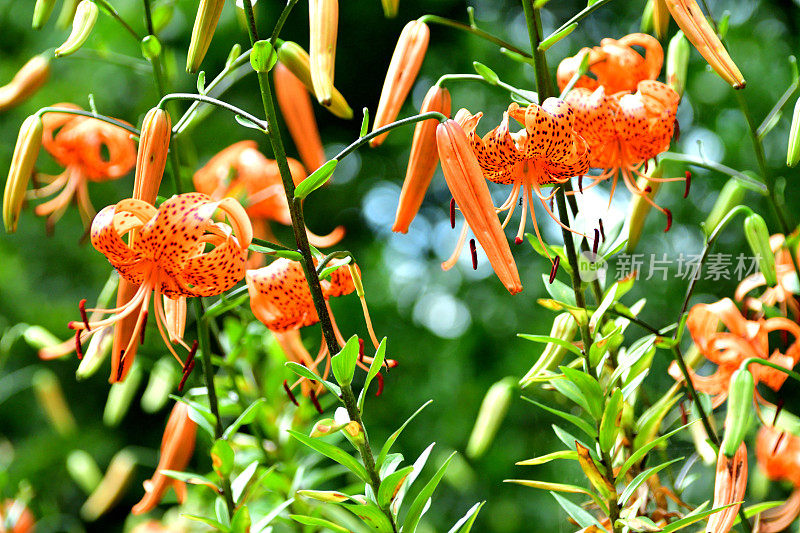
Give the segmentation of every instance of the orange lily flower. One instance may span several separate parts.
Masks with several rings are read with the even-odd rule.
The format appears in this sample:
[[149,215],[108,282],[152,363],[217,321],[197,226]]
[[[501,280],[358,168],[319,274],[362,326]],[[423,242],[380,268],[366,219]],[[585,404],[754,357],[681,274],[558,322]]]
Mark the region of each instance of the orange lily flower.
[[132,514],[143,514],[155,508],[161,500],[168,489],[172,487],[181,503],[185,500],[186,494],[185,483],[165,475],[160,471],[165,470],[182,471],[187,465],[193,454],[197,427],[195,422],[190,419],[188,406],[181,402],[176,402],[169,417],[161,443],[159,463],[152,478],[144,483],[145,495],[132,509]]
[[772,306],[778,304],[783,315],[786,316],[789,309],[797,320],[800,315],[800,308],[793,292],[793,278],[794,268],[789,251],[782,247],[786,238],[781,234],[775,234],[770,237],[770,246],[775,256],[776,273],[778,283],[773,287],[767,286],[761,296],[756,299],[746,296],[750,291],[766,285],[765,278],[761,272],[757,272],[747,277],[740,282],[736,290],[734,297],[736,301],[744,301],[745,308],[761,313],[763,305]]
[[[408,23],[402,31],[390,62],[382,90],[373,125],[373,131],[387,125],[395,120],[419,72],[428,46],[430,31],[426,23],[415,20]],[[373,138],[369,142],[370,147],[377,147],[385,140],[388,132]]]
[[[712,404],[714,409],[727,399],[730,377],[743,361],[749,358],[758,358],[765,359],[789,369],[793,368],[800,359],[800,345],[797,341],[800,337],[800,326],[789,319],[778,317],[768,319],[746,320],[739,311],[732,300],[727,298],[711,304],[697,304],[690,310],[686,325],[695,343],[704,357],[719,366],[712,375],[702,376],[689,369],[690,377],[695,388],[712,396]],[[786,373],[761,365],[753,365],[751,369],[756,382],[761,382],[776,391],[782,386],[787,377]],[[774,331],[784,331],[793,335],[794,341],[787,350],[785,354],[776,349],[769,355],[768,334]],[[670,375],[677,380],[684,379],[677,365],[673,362],[669,368]],[[718,331],[723,324],[728,331]]]
[[[123,379],[132,364],[131,348],[143,337],[151,293],[155,293],[153,305],[157,328],[169,350],[183,367],[187,367],[172,347],[164,325],[169,323],[162,302],[162,295],[172,299],[220,294],[234,285],[244,277],[247,250],[252,238],[252,229],[244,209],[231,197],[216,202],[199,192],[177,195],[164,202],[158,210],[149,203],[135,199],[128,199],[105,208],[96,216],[91,229],[91,242],[119,272],[120,276],[138,288],[133,296],[122,306],[110,309],[81,309],[83,321],[70,323],[70,328],[76,330],[76,346],[95,333],[115,324],[133,313],[137,313],[137,319],[127,347],[120,353],[113,381]],[[213,222],[213,215],[218,209],[227,215],[230,224]],[[97,312],[111,316],[101,320],[89,321],[86,312]],[[194,349],[178,337],[176,341],[193,355]],[[136,231],[136,238],[125,242],[122,237]],[[209,252],[204,251],[207,245],[214,247]]]
[[794,490],[784,504],[760,513],[760,533],[775,533],[785,530],[800,514],[800,438],[774,427],[762,426],[758,432],[756,444],[756,454],[759,466],[768,479],[776,481],[788,481],[792,483]]
[[[255,141],[240,141],[230,146],[217,154],[202,168],[194,174],[194,183],[196,190],[216,199],[227,197],[237,198],[245,204],[247,213],[254,222],[254,235],[258,238],[275,240],[265,221],[272,220],[284,225],[291,225],[291,218],[287,201],[276,161],[268,159],[259,152]],[[330,234],[319,236],[306,229],[310,244],[318,247],[331,247],[343,238],[345,231],[344,226],[337,226]],[[287,158],[294,183],[299,184],[306,176],[303,166],[298,160]]]
[[[413,219],[416,215],[423,201],[425,194],[435,172],[439,159],[436,143],[436,128],[438,123],[434,118],[416,123],[406,174],[401,192],[395,220],[392,231],[406,233]],[[427,93],[420,109],[420,114],[436,110],[449,118],[451,109],[451,100],[449,91],[445,88],[435,84]]]
[[324,164],[326,160],[324,151],[309,95],[303,82],[281,63],[277,63],[274,68],[273,75],[276,96],[281,112],[305,167],[308,172],[312,172]]
[[[35,178],[48,183],[42,187],[28,192],[30,198],[41,198],[50,196],[60,191],[54,198],[35,207],[34,212],[40,216],[48,216],[47,222],[50,227],[63,215],[73,197],[76,198],[82,219],[87,226],[94,216],[95,211],[89,199],[87,185],[89,181],[100,182],[118,178],[128,173],[134,166],[136,159],[136,149],[128,131],[100,120],[63,113],[48,113],[43,116],[43,146],[66,171],[56,176],[37,174]],[[81,109],[73,104],[63,103],[55,106],[75,109]],[[108,160],[104,159],[103,152],[104,147],[108,153]]]
[[[322,339],[319,353],[315,359],[306,351],[297,333],[300,328],[318,323],[319,319],[303,269],[299,262],[283,258],[279,258],[266,267],[245,272],[252,313],[273,333],[289,359],[304,365],[313,370],[325,359],[326,365],[321,377],[326,378],[330,370],[330,356],[326,342]],[[331,273],[330,280],[321,280],[321,286],[336,338],[340,346],[344,346],[346,342],[338,327],[328,302],[329,298],[349,295],[357,289],[349,266],[342,265]],[[369,335],[375,348],[379,346],[363,296],[359,294]],[[310,384],[301,379],[291,386],[289,390],[301,383],[303,386],[303,394],[309,396],[311,392]],[[357,362],[362,369],[368,370],[364,362],[370,363],[373,359],[364,356]],[[316,393],[322,392],[322,385],[317,383]],[[387,359],[387,366],[395,366],[395,362]]]
[[593,178],[593,185],[613,176],[612,197],[616,186],[620,174],[625,184],[632,193],[642,197],[649,203],[668,217],[667,230],[671,223],[671,212],[655,204],[646,191],[639,188],[636,183],[636,176],[653,181],[677,181],[685,178],[656,178],[646,176],[641,170],[649,160],[668,149],[674,132],[676,112],[680,97],[671,87],[656,81],[647,80],[639,82],[636,93],[620,92],[607,96],[606,89],[602,85],[593,91],[583,88],[575,89],[566,95],[566,101],[570,103],[575,111],[575,129],[586,141],[591,151],[591,167],[605,169],[603,173]]
[[[657,39],[647,34],[634,33],[617,40],[609,38],[602,39],[600,46],[581,49],[576,55],[562,60],[557,71],[557,84],[562,91],[578,69],[585,54],[589,53],[589,70],[595,78],[583,75],[573,87],[594,90],[602,85],[609,95],[622,91],[635,91],[640,81],[656,79],[660,72],[664,57],[663,49]],[[632,46],[642,47],[646,53],[643,58]]]
[[[729,458],[722,453],[718,454],[716,471],[713,507],[717,507],[743,501],[746,489],[748,474],[747,452],[745,444],[741,443],[733,457]],[[710,516],[706,531],[717,533],[727,533],[731,528],[742,503],[738,503]]]
[[[473,115],[462,109],[455,117],[468,136],[474,153],[485,178],[496,183],[513,185],[510,195],[496,211],[508,213],[501,227],[505,228],[513,214],[522,192],[522,214],[515,242],[522,243],[529,208],[536,235],[542,241],[535,216],[533,198],[535,193],[544,208],[557,223],[569,231],[552,212],[547,202],[554,195],[544,196],[541,191],[541,186],[564,183],[574,176],[582,175],[589,169],[589,152],[586,142],[574,129],[575,115],[569,103],[556,98],[548,98],[542,105],[532,104],[524,108],[512,102],[498,126],[481,138],[475,134],[475,129],[483,113]],[[509,129],[509,118],[513,118],[525,127],[514,134]],[[457,258],[457,251],[444,266],[451,266]]]

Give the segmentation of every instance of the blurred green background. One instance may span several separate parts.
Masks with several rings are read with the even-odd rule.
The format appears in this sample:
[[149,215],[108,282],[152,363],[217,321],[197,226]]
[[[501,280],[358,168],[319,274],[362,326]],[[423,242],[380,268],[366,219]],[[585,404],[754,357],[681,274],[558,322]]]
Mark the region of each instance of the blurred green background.
[[[407,235],[392,234],[390,229],[409,151],[412,128],[394,131],[380,149],[362,149],[340,164],[331,186],[313,195],[305,204],[308,225],[318,234],[344,223],[348,232],[340,247],[354,252],[360,263],[377,336],[389,336],[389,354],[401,364],[388,375],[383,396],[369,399],[365,421],[373,439],[381,441],[426,400],[435,400],[406,430],[396,447],[412,460],[433,440],[437,462],[454,450],[463,451],[484,393],[492,383],[506,376],[522,377],[540,354],[541,346],[515,337],[518,332],[547,334],[554,316],[535,302],[546,295],[540,276],[551,267],[525,244],[514,249],[525,290],[511,298],[489,269],[483,254],[477,271],[472,271],[467,254],[453,271],[442,272],[438,264],[449,255],[457,237],[448,220],[449,195],[439,170],[421,211]],[[125,444],[157,449],[166,414],[145,415],[136,402],[119,428],[103,427],[101,415],[108,389],[106,370],[81,383],[73,378],[77,361],[71,357],[46,365],[58,374],[82,431],[71,441],[51,430],[28,385],[31,367],[41,365],[32,349],[16,341],[0,367],[0,478],[4,497],[13,496],[21,480],[29,480],[35,494],[31,507],[47,531],[119,531],[129,508],[141,495],[139,482],[152,474],[148,467],[137,470],[137,480],[112,513],[95,524],[81,525],[74,519],[84,497],[64,471],[64,454],[77,447],[88,450],[102,467]],[[518,468],[514,462],[560,449],[550,428],[553,418],[516,398],[487,455],[475,461],[464,460],[437,492],[428,520],[437,531],[444,531],[476,501],[487,500],[474,530],[495,532],[574,531],[548,493],[502,483],[507,478],[532,478],[582,485],[582,474],[562,464]],[[65,339],[82,297],[92,302],[110,271],[107,261],[87,244],[78,244],[84,231],[76,211],[70,210],[47,237],[44,222],[25,210],[16,235],[0,234],[0,330],[21,322],[41,325]],[[137,124],[158,99],[148,64],[140,59],[138,45],[108,17],[102,15],[81,54],[53,61],[50,82],[25,104],[0,114],[0,173],[8,168],[19,125],[27,115],[48,104],[69,101],[87,108],[90,93],[100,112]],[[317,107],[316,115],[329,156],[357,137],[361,107],[374,111],[396,38],[407,21],[428,13],[466,22],[466,2],[401,0],[397,19],[384,19],[379,0],[341,1],[335,83],[356,112],[356,119],[343,122]],[[730,10],[729,49],[748,81],[745,97],[759,122],[791,82],[789,55],[798,49],[798,6],[791,1],[708,1],[716,17]],[[693,49],[686,93],[679,109],[680,139],[672,150],[701,155],[740,170],[756,169],[750,138],[732,92]],[[672,230],[663,234],[664,216],[652,212],[637,252],[676,259],[680,253],[700,253],[703,238],[700,226],[726,178],[694,168],[690,198],[682,199],[683,184],[665,184],[657,200],[675,214]],[[443,73],[472,73],[471,61],[486,63],[511,85],[533,89],[533,70],[501,55],[496,46],[453,29],[431,24],[431,41],[421,73],[400,116],[414,114],[431,84]],[[0,83],[5,83],[30,56],[59,45],[69,32],[54,28],[55,16],[40,32],[30,29],[32,2],[0,0]],[[639,30],[644,0],[611,2],[547,52],[553,73],[561,59],[608,36],[616,38]],[[184,159],[194,163],[187,176],[218,151],[239,140],[254,139],[269,157],[268,142],[256,132],[240,127],[228,113],[216,111],[192,131]],[[641,281],[625,301],[648,297],[644,319],[660,327],[676,320],[687,281],[676,277],[674,262],[667,276]],[[174,91],[194,91],[195,80],[182,70],[196,3],[176,0],[173,20],[160,32]],[[516,1],[472,1],[478,26],[520,47],[529,48],[522,9]],[[484,112],[481,134],[496,125],[510,101],[503,90],[470,82],[450,85],[454,107]],[[232,45],[248,41],[228,1],[202,69],[212,78],[222,67]],[[775,175],[787,177],[786,200],[796,220],[798,188],[784,165],[791,107],[787,108],[777,126],[765,139],[767,159]],[[97,209],[130,195],[132,174],[116,181],[89,186]],[[256,78],[248,75],[223,97],[227,100],[261,116]],[[586,5],[583,1],[550,2],[542,15],[545,35]],[[333,303],[342,330],[364,334],[358,302],[353,298]],[[307,3],[299,2],[280,37],[308,45]],[[665,372],[668,354],[659,350],[642,399],[655,398],[672,383]],[[701,280],[692,302],[709,301],[732,295],[737,280]],[[263,0],[256,5],[260,32],[269,33],[283,3]],[[608,213],[602,215],[607,228],[624,217],[630,194],[620,186]],[[141,3],[131,0],[112,2],[137,31],[143,31]],[[734,255],[746,249],[740,230],[732,227],[718,240],[717,249]],[[549,242],[560,243],[560,232],[541,209],[537,216]],[[778,226],[762,199],[749,192],[745,202],[766,215],[772,231]],[[605,206],[609,186],[603,184],[581,203]],[[140,351],[144,361],[154,361],[164,350],[152,341]],[[209,470],[208,457],[197,453],[193,465],[200,472]],[[122,64],[94,58],[110,53],[131,57]],[[55,163],[43,154],[38,163],[43,170],[56,171]],[[531,390],[532,395],[553,403],[553,394]],[[290,232],[276,227],[277,235],[289,244]],[[688,455],[693,451],[688,441],[675,452]],[[797,387],[787,382],[784,396],[791,398]],[[629,342],[644,333],[631,326]],[[284,130],[290,156],[298,156]],[[497,199],[505,198],[507,187],[497,187]],[[701,470],[707,488],[711,469]],[[684,169],[676,166],[668,171],[681,176]]]

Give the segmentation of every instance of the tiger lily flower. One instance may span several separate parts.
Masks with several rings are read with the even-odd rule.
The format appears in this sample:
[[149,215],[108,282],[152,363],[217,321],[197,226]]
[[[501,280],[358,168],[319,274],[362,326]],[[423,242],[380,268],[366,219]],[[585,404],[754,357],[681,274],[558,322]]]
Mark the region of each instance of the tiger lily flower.
[[728,458],[725,454],[719,452],[716,470],[713,507],[719,507],[739,502],[711,515],[706,530],[707,532],[726,533],[730,530],[735,520],[746,490],[748,475],[747,453],[746,446],[742,443],[732,458]]
[[282,115],[305,167],[307,172],[312,172],[321,166],[326,160],[324,151],[309,95],[302,81],[298,78],[285,66],[281,63],[277,63],[273,70],[273,76],[276,96]]
[[[640,81],[656,79],[660,72],[664,58],[663,50],[658,40],[648,34],[634,33],[617,40],[609,38],[602,39],[600,46],[581,49],[576,55],[562,60],[557,71],[557,84],[562,91],[578,70],[585,53],[589,55],[589,70],[594,76],[583,75],[573,87],[594,90],[601,86],[611,95],[621,91],[635,91]],[[632,46],[642,47],[646,53],[643,58]]]
[[172,487],[181,503],[185,500],[186,490],[185,483],[164,475],[161,470],[172,470],[181,471],[186,467],[192,456],[195,444],[197,424],[189,418],[189,410],[188,405],[182,402],[176,402],[169,417],[161,442],[159,463],[152,478],[144,483],[145,495],[132,509],[133,514],[143,514],[155,508],[161,500],[168,489]]
[[[426,23],[415,20],[408,23],[402,31],[391,59],[382,90],[373,125],[373,131],[387,125],[395,120],[419,72],[428,46],[430,31]],[[385,140],[388,132],[375,137],[368,142],[371,147],[377,147]]]
[[0,112],[12,108],[28,99],[40,89],[48,79],[50,71],[50,59],[42,55],[37,55],[32,58],[18,71],[10,82],[0,88]]
[[675,21],[688,39],[713,69],[728,83],[735,89],[743,89],[746,83],[740,71],[732,59],[702,12],[696,0],[665,0],[666,6]]
[[[500,124],[481,139],[474,131],[483,113],[472,115],[463,109],[456,115],[456,119],[466,132],[483,176],[494,183],[514,185],[506,201],[495,211],[508,212],[500,228],[505,228],[514,212],[521,194],[522,214],[515,242],[522,243],[529,208],[536,235],[542,241],[534,210],[534,192],[548,214],[560,225],[569,231],[574,231],[563,225],[550,209],[547,202],[553,195],[544,196],[541,191],[542,186],[564,183],[573,177],[584,174],[589,169],[589,154],[586,142],[574,129],[575,117],[571,105],[557,98],[548,98],[542,105],[532,104],[523,109],[513,102],[506,111]],[[511,117],[524,126],[519,132],[511,133],[509,123]],[[443,266],[451,266],[457,258],[457,252]]]
[[[89,181],[100,182],[118,178],[128,173],[134,166],[136,159],[136,149],[126,130],[100,120],[64,113],[46,113],[43,117],[43,146],[66,171],[56,176],[36,174],[35,179],[48,183],[42,187],[28,192],[30,198],[42,198],[58,193],[55,197],[35,207],[35,214],[46,217],[49,228],[62,217],[72,199],[76,198],[82,219],[87,226],[96,213],[89,199],[87,185]],[[61,108],[81,109],[74,104],[55,104]],[[108,160],[103,155],[104,148],[108,154]]]
[[[789,251],[783,247],[786,238],[781,234],[775,234],[770,237],[770,246],[775,256],[775,264],[777,279],[777,284],[773,287],[768,286],[762,272],[757,272],[743,279],[737,287],[734,297],[736,301],[744,301],[746,308],[760,313],[764,305],[771,306],[778,304],[783,315],[787,316],[789,310],[796,319],[800,316],[800,308],[793,292],[793,278],[794,268]],[[746,296],[750,292],[762,286],[766,286],[763,293],[757,299]]]
[[[406,174],[401,192],[395,221],[391,231],[406,233],[412,221],[419,209],[435,172],[439,159],[436,144],[436,130],[437,122],[433,119],[417,122],[415,127]],[[420,109],[420,114],[436,110],[449,118],[451,109],[451,100],[449,91],[445,88],[435,84],[427,93]]]
[[646,170],[647,162],[668,149],[675,129],[677,108],[680,98],[672,88],[658,81],[646,80],[639,82],[636,93],[620,92],[607,96],[606,88],[602,86],[593,91],[585,88],[574,89],[567,94],[566,99],[575,111],[575,129],[587,142],[591,152],[590,161],[592,167],[603,169],[603,173],[593,177],[593,185],[608,178],[613,178],[611,193],[612,197],[620,174],[631,193],[641,197],[667,216],[667,231],[671,224],[671,212],[655,204],[645,189],[640,189],[636,183],[637,176],[653,181],[679,181],[685,178],[657,178],[653,176],[646,176],[642,169]]
[[[187,193],[170,198],[157,209],[143,200],[128,199],[104,208],[94,219],[91,230],[91,242],[98,251],[104,254],[123,279],[138,287],[135,293],[124,305],[110,309],[81,309],[82,321],[70,322],[70,328],[76,331],[76,347],[90,336],[137,312],[137,318],[125,349],[120,352],[113,381],[122,380],[132,364],[131,348],[143,337],[151,294],[155,294],[153,305],[156,325],[168,349],[185,370],[190,360],[184,363],[171,345],[165,326],[168,322],[162,301],[162,295],[172,299],[183,297],[212,296],[229,289],[244,277],[247,249],[253,236],[249,219],[240,204],[230,197],[216,201],[201,193]],[[218,209],[228,217],[229,223],[213,222],[213,216]],[[100,320],[89,320],[86,314],[95,312],[110,316]],[[177,336],[176,341],[193,355],[195,349]],[[214,247],[209,251],[204,251],[208,245]]]
[[791,434],[775,427],[763,426],[759,430],[756,442],[756,455],[759,467],[766,477],[774,481],[789,481],[793,486],[793,491],[783,504],[760,513],[760,533],[776,533],[783,531],[791,525],[800,513],[800,437]]
[[[268,159],[259,152],[255,141],[241,141],[230,146],[217,154],[202,168],[194,174],[194,183],[196,190],[216,199],[227,197],[237,198],[245,204],[247,213],[254,222],[254,233],[257,238],[275,239],[266,222],[272,220],[286,226],[292,223],[287,200],[276,161]],[[343,238],[345,231],[344,226],[339,226],[327,235],[316,235],[306,228],[310,243],[317,247],[331,247]],[[299,184],[306,176],[303,166],[298,160],[287,158],[294,183]]]
[[[312,358],[303,346],[297,332],[300,328],[318,323],[319,319],[303,269],[299,262],[279,258],[266,267],[245,272],[251,308],[256,318],[260,321],[273,333],[289,359],[304,365],[313,370],[325,360],[326,364],[321,377],[326,378],[330,370],[330,356],[326,342],[322,340],[317,358]],[[345,296],[356,291],[356,283],[353,277],[354,270],[359,275],[358,266],[342,265],[331,273],[330,280],[321,280],[321,286],[337,341],[342,348],[346,342],[338,327],[328,301],[333,297]],[[376,350],[380,344],[375,334],[363,294],[359,294],[369,335]],[[303,395],[311,395],[312,390],[307,382],[301,379],[291,386],[290,390],[299,384],[303,385]],[[362,369],[368,370],[364,362],[370,363],[373,359],[363,356],[357,363]],[[322,385],[317,383],[315,394],[322,391]],[[387,360],[386,364],[390,367],[396,365],[395,361]]]
[[[712,405],[715,409],[727,399],[731,376],[744,360],[751,358],[765,359],[791,370],[800,360],[800,326],[791,320],[781,317],[766,319],[748,320],[743,317],[732,300],[726,298],[711,304],[697,304],[690,310],[686,324],[689,332],[700,352],[705,358],[717,365],[717,369],[712,375],[702,376],[690,369],[689,374],[695,388],[712,396]],[[752,365],[751,370],[756,382],[761,382],[777,392],[788,376],[784,373],[763,365]],[[792,335],[794,339],[785,354],[776,349],[769,355],[768,334],[774,331],[781,331]],[[674,361],[669,368],[670,376],[679,381],[684,378]],[[724,326],[728,331],[719,331],[720,326]]]

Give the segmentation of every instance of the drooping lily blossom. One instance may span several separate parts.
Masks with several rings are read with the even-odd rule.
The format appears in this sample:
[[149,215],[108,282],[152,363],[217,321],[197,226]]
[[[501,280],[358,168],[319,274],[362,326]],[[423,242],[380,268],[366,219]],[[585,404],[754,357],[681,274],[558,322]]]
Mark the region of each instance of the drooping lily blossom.
[[761,513],[759,533],[775,533],[783,531],[792,524],[800,513],[800,437],[770,426],[762,426],[759,430],[756,442],[756,454],[759,466],[762,471],[770,480],[779,481],[789,481],[793,486],[793,491],[783,504]]
[[[228,197],[236,198],[245,205],[246,211],[253,221],[254,235],[258,238],[275,240],[266,221],[272,220],[284,225],[291,225],[291,218],[287,201],[276,161],[267,158],[259,152],[255,141],[240,141],[228,147],[217,154],[203,167],[194,174],[194,183],[196,190],[208,195],[213,199]],[[317,247],[331,247],[343,238],[345,231],[344,226],[339,226],[327,235],[317,235],[306,229],[311,244]],[[287,158],[294,183],[299,184],[306,176],[303,166],[298,160]]]
[[[524,108],[514,103],[510,105],[500,124],[482,138],[474,132],[483,113],[472,115],[462,109],[455,117],[468,135],[472,148],[485,178],[495,183],[513,185],[512,189],[507,199],[496,211],[508,213],[502,225],[505,229],[519,202],[522,208],[522,214],[516,238],[517,243],[522,242],[529,209],[536,235],[541,239],[534,209],[534,193],[551,217],[566,229],[572,231],[561,223],[548,206],[548,201],[553,195],[545,196],[540,187],[566,182],[574,176],[582,176],[589,169],[589,152],[586,142],[574,129],[575,115],[569,103],[556,98],[548,98],[542,105],[532,104]],[[509,118],[513,118],[525,127],[516,133],[510,132]],[[450,266],[457,259],[458,249],[446,265]],[[521,192],[522,200],[518,202]]]
[[747,449],[743,441],[732,458],[727,457],[724,453],[719,453],[716,470],[713,508],[729,505],[730,506],[710,516],[706,531],[716,533],[727,533],[732,527],[744,497],[746,489],[748,476]]
[[317,124],[311,103],[310,97],[302,81],[298,78],[285,66],[280,62],[275,65],[273,71],[276,99],[284,119],[307,172],[312,172],[321,166],[326,160]]
[[[793,368],[800,360],[800,345],[797,341],[800,336],[800,326],[789,319],[778,317],[767,319],[748,320],[743,317],[732,300],[727,298],[711,304],[697,304],[690,310],[686,324],[693,340],[704,357],[718,366],[716,371],[709,375],[700,375],[690,369],[689,374],[695,388],[712,396],[712,404],[715,408],[727,399],[731,375],[745,359],[752,358],[766,359],[787,369]],[[776,391],[782,386],[787,377],[785,373],[763,365],[752,365],[750,368],[757,383],[761,382]],[[792,335],[792,343],[783,353],[777,348],[770,355],[768,334],[774,331],[782,331]],[[673,361],[669,368],[670,375],[677,380],[684,379],[678,367]],[[720,331],[720,326],[724,326],[725,330]]]
[[[82,219],[87,226],[95,215],[95,211],[90,201],[87,186],[89,181],[101,182],[118,178],[128,173],[134,166],[136,159],[136,148],[128,132],[119,127],[100,120],[64,113],[46,113],[42,118],[44,127],[43,136],[43,146],[65,170],[61,174],[54,176],[38,173],[34,178],[47,184],[42,187],[28,192],[30,198],[44,198],[58,193],[55,197],[35,207],[34,212],[40,216],[47,216],[48,225],[52,226],[64,213],[73,197],[76,199]],[[62,108],[81,109],[73,104],[64,103],[55,105]],[[103,154],[104,148],[108,155],[107,160]]]
[[[330,356],[326,342],[322,340],[320,349],[316,358],[312,358],[303,346],[298,333],[300,328],[318,323],[319,319],[303,269],[299,262],[283,258],[279,258],[266,267],[245,272],[252,312],[276,337],[289,359],[304,365],[314,370],[325,360],[325,368],[321,374],[324,379],[330,371]],[[344,346],[346,342],[337,325],[328,301],[333,297],[345,296],[357,290],[350,265],[342,265],[331,273],[330,280],[321,280],[321,286],[336,338],[340,346]],[[359,294],[369,335],[376,349],[379,343],[374,332],[363,295]],[[312,389],[306,381],[298,380],[291,388],[303,383],[303,395],[310,395]],[[367,371],[366,363],[370,363],[372,359],[365,356],[358,361],[358,365]],[[316,394],[323,389],[320,383],[315,386]],[[394,366],[395,362],[387,359],[387,366]]]
[[[777,279],[777,284],[773,287],[767,286],[764,276],[760,271],[748,276],[739,283],[734,296],[736,301],[743,301],[746,308],[761,314],[763,306],[779,306],[784,317],[790,311],[796,320],[800,315],[800,308],[793,292],[794,266],[789,251],[783,247],[786,238],[781,234],[775,234],[770,237],[770,246],[775,256],[775,263]],[[752,291],[762,286],[766,286],[763,293],[757,299],[746,296]]]
[[[91,230],[91,242],[119,272],[120,276],[138,288],[133,296],[122,306],[111,309],[81,309],[83,321],[69,323],[76,332],[76,344],[136,312],[137,319],[127,347],[121,353],[112,381],[123,379],[132,364],[131,347],[141,340],[147,318],[151,293],[155,294],[153,305],[156,325],[169,350],[182,366],[186,365],[171,346],[166,328],[169,323],[162,302],[162,296],[172,299],[183,297],[212,296],[229,289],[244,277],[247,249],[253,237],[249,219],[240,204],[230,197],[215,202],[202,193],[187,193],[170,198],[157,209],[147,202],[134,199],[123,200],[100,211],[93,222]],[[86,315],[96,311],[110,316],[102,320],[90,321]],[[227,216],[228,223],[213,221],[217,209]],[[194,349],[172,331],[174,339],[193,354]]]
[[632,193],[641,196],[668,217],[667,230],[671,222],[671,215],[669,211],[656,205],[636,183],[636,177],[642,177],[654,181],[676,181],[684,178],[658,178],[645,176],[643,170],[649,160],[668,149],[673,135],[677,108],[680,98],[676,92],[668,86],[656,81],[647,80],[639,82],[636,93],[622,92],[611,94],[603,85],[594,90],[579,88],[569,92],[565,99],[573,106],[575,114],[575,129],[586,141],[591,151],[591,167],[603,169],[603,173],[593,178],[595,184],[605,179],[613,178],[611,193],[612,197],[620,174],[625,184]]
[[180,471],[184,470],[192,456],[194,450],[197,424],[189,418],[189,406],[182,402],[176,402],[169,417],[161,443],[159,463],[152,478],[144,483],[145,495],[132,509],[132,514],[143,514],[156,507],[171,486],[182,504],[185,499],[186,493],[185,483],[165,475],[161,470],[171,470]]
[[[600,46],[581,49],[576,55],[562,60],[557,71],[557,82],[562,91],[577,71],[585,54],[589,54],[589,70],[594,76],[583,75],[573,87],[594,90],[601,86],[605,88],[607,94],[613,94],[622,91],[635,91],[640,81],[656,79],[660,72],[664,57],[663,49],[657,39],[647,34],[634,33],[617,40],[610,38],[602,39]],[[632,46],[642,47],[645,52],[644,58]]]

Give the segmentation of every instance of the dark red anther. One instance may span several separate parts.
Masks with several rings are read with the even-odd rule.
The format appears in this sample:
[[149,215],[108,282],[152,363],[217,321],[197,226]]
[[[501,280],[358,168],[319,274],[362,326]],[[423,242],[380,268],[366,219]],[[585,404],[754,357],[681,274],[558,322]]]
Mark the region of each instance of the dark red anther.
[[451,228],[455,228],[455,214],[456,206],[455,199],[451,198],[449,206],[449,212],[450,222]]
[[85,307],[86,303],[86,299],[81,299],[79,303],[79,309],[81,316],[83,322],[87,331],[91,331],[87,314]]
[[319,413],[322,414],[323,410],[317,398],[316,394],[312,389],[310,392],[310,398],[313,404]]
[[777,451],[785,436],[785,431],[782,431],[775,443],[775,444],[771,453],[773,455],[777,453]]
[[116,377],[117,381],[121,381],[124,368],[125,354],[125,350],[120,350],[120,356],[118,364],[117,376]]
[[776,410],[772,421],[772,427],[773,425],[774,427],[777,422],[778,417],[782,410],[784,406],[784,399],[782,398],[780,399],[779,399],[776,406]]
[[680,129],[679,124],[677,120],[675,120],[673,134],[672,139],[674,142],[678,142],[680,138]]
[[471,256],[472,260],[472,264],[473,270],[477,270],[478,266],[478,260],[476,246],[475,239],[470,239],[469,243],[470,247]]
[[681,402],[680,405],[681,416],[682,424],[685,425],[688,423],[688,417],[685,406],[683,402]]
[[664,230],[665,233],[669,231],[671,227],[672,223],[672,214],[670,210],[665,208],[664,210],[667,217],[667,222],[666,226]]
[[178,387],[178,392],[182,392],[185,384],[194,367],[196,362],[192,359],[185,367],[183,374]]
[[650,185],[647,185],[643,190],[644,193],[648,194],[652,192],[652,189]]
[[560,262],[560,256],[557,255],[553,263],[549,279],[549,283],[552,284],[555,279],[558,269]]
[[645,173],[648,171],[649,164],[649,160],[645,160],[644,164],[644,168],[643,169]]
[[689,194],[691,185],[691,176],[692,178],[691,172],[687,170],[686,172],[685,170],[685,189],[683,197],[687,198]]
[[599,230],[595,228],[594,233],[594,239],[592,251],[595,256],[597,253],[599,242]]
[[283,387],[287,395],[292,402],[293,403],[297,406],[299,406],[299,404],[297,400],[288,385],[288,384],[287,380],[283,380]]
[[198,341],[195,339],[191,347],[190,351],[184,364],[184,370],[188,368],[190,364],[192,364],[198,348]]
[[583,189],[582,185],[583,181],[583,175],[582,175],[578,177],[578,187],[581,194],[583,193]]
[[599,228],[601,236],[603,242],[605,242],[606,238],[604,230],[604,227],[602,219],[598,219],[599,224]]
[[365,354],[365,347],[364,340],[360,338],[358,339],[359,345],[359,361],[363,363],[363,359]]
[[515,236],[514,243],[517,245],[522,244],[523,240],[521,237],[517,236],[516,238]]
[[144,309],[143,313],[142,324],[140,331],[140,344],[144,344],[145,340],[145,335],[147,323],[148,315],[148,311]]
[[81,330],[76,330],[75,335],[75,347],[77,356],[80,361],[83,357],[83,355],[81,343]]
[[74,330],[79,329],[79,325],[80,323],[74,321],[70,321],[67,325],[68,329]]
[[554,198],[551,198],[550,200],[550,204],[549,206],[551,211],[554,211]]
[[380,373],[376,374],[376,376],[378,379],[378,389],[376,393],[376,396],[380,396],[382,394],[384,387],[384,376]]

